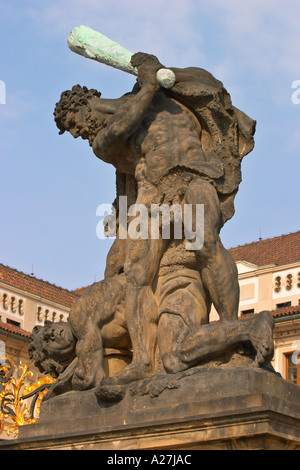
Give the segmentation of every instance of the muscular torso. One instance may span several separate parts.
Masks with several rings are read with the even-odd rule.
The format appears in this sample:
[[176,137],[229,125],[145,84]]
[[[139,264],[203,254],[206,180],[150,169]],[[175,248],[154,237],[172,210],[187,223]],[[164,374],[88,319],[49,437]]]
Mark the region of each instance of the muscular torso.
[[138,162],[138,176],[142,169],[146,179],[151,182],[155,183],[163,175],[176,166],[182,166],[189,168],[197,169],[200,163],[205,161],[205,156],[201,146],[200,140],[201,128],[197,118],[186,107],[165,95],[163,91],[156,95],[154,100],[141,124],[133,137],[132,142]]
[[[139,93],[122,97],[115,105],[115,110],[108,122],[107,128],[104,132],[108,139],[101,139],[101,132],[97,135],[96,144],[92,146],[95,154],[104,161],[113,164],[120,173],[133,174],[138,182],[145,181],[152,184],[157,185],[162,177],[176,167],[180,167],[210,178],[219,178],[223,173],[223,168],[221,162],[211,160],[203,151],[201,144],[201,126],[195,115],[184,105],[166,95],[164,91],[160,90],[155,95],[140,121],[130,130],[130,112],[134,114],[134,107],[138,107],[138,99]],[[128,127],[127,133],[116,138],[115,131],[110,130],[114,126],[118,131],[118,120],[120,120],[120,129]],[[131,99],[134,105],[130,110],[130,103]]]

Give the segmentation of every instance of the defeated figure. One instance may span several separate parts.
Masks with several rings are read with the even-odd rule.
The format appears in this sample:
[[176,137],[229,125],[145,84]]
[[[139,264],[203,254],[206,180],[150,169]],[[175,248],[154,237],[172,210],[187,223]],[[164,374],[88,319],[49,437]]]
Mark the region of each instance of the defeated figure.
[[[114,278],[106,279],[91,286],[85,292],[71,308],[68,322],[46,322],[44,326],[37,326],[33,329],[29,351],[30,357],[41,372],[51,375],[57,379],[44,399],[48,399],[71,390],[83,390],[100,387],[106,383],[102,380],[105,375],[103,366],[104,348],[112,348],[131,349],[131,344],[126,323],[124,309],[126,288],[124,274]],[[159,356],[163,365],[163,371],[170,374],[180,372],[194,366],[204,364],[227,353],[242,349],[246,346],[252,350],[252,367],[261,367],[269,363],[273,355],[273,331],[274,321],[270,312],[262,312],[249,319],[208,324],[207,311],[201,303],[201,281],[196,271],[185,268],[177,273],[160,277],[156,294],[160,315],[158,323],[158,348],[156,352]],[[190,306],[189,314],[179,306],[183,298],[185,307]],[[194,303],[194,295],[198,295],[198,302]]]
[[31,335],[31,343],[29,347],[29,355],[40,372],[49,374],[57,379],[49,391],[46,398],[71,390],[82,390],[92,388],[99,385],[105,374],[103,367],[104,348],[111,348],[130,349],[131,344],[125,321],[124,308],[125,292],[124,275],[117,278],[103,280],[89,287],[71,308],[67,322],[52,322],[46,321],[44,326],[35,326]]

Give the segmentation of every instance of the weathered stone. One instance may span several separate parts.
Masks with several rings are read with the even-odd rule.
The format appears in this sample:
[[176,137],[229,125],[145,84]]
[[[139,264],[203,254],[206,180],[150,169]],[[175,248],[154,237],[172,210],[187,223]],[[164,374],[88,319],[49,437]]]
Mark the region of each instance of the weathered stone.
[[[158,449],[247,448],[299,448],[300,389],[279,377],[269,365],[274,352],[273,335],[274,321],[270,312],[263,311],[249,319],[238,319],[239,289],[236,265],[222,244],[219,235],[222,226],[234,214],[234,199],[241,180],[241,160],[254,146],[255,122],[232,105],[230,97],[223,85],[208,72],[198,68],[170,69],[177,79],[169,89],[160,88],[156,75],[163,67],[155,56],[138,52],[130,58],[131,66],[138,71],[137,83],[131,92],[115,100],[102,99],[98,91],[77,85],[63,93],[55,109],[55,120],[61,134],[67,131],[88,140],[95,156],[116,167],[117,196],[114,205],[114,223],[106,220],[108,230],[116,226],[116,239],[108,255],[104,280],[89,287],[71,309],[67,323],[45,325],[33,331],[30,353],[38,369],[58,377],[43,400],[39,424],[21,427],[19,443],[14,448]],[[213,302],[219,315],[220,322],[209,322],[209,312]],[[89,57],[95,58],[95,42]],[[175,211],[169,218],[170,207]]]
[[[47,398],[62,392],[64,380],[68,391],[70,386],[75,390],[85,390],[100,386],[102,395],[108,397],[109,387],[121,386],[148,377],[161,370],[167,373],[180,372],[250,345],[255,366],[267,364],[273,356],[273,318],[265,311],[248,323],[238,321],[239,287],[235,263],[220,241],[219,234],[221,227],[234,213],[233,201],[241,179],[240,168],[242,158],[253,149],[254,142],[255,122],[233,106],[223,84],[202,68],[170,69],[176,80],[168,89],[161,88],[156,80],[164,68],[155,56],[138,52],[130,58],[131,66],[138,71],[137,83],[132,92],[113,100],[102,99],[99,92],[78,85],[63,93],[55,109],[55,121],[61,133],[68,131],[75,137],[88,139],[95,155],[102,160],[115,166],[117,173],[117,196],[114,207],[116,239],[108,255],[105,279],[88,289],[71,310],[69,318],[70,327],[77,341],[76,358],[53,386]],[[106,49],[112,47],[117,60],[121,48],[105,38],[91,30],[81,27],[70,36],[79,33],[78,41],[90,57],[111,55]],[[113,377],[106,377],[103,368],[103,348],[132,348],[132,360],[121,373]],[[219,325],[209,324],[209,313],[212,302],[215,306],[221,321]],[[170,209],[176,206],[176,214],[170,218]],[[121,394],[112,388],[112,396]],[[106,224],[111,229],[109,219]]]
[[[152,449],[221,449],[225,450],[256,449],[300,449],[300,389],[296,385],[288,383],[276,374],[262,369],[220,367],[212,369],[190,371],[172,378],[173,386],[163,390],[155,396],[149,394],[133,393],[128,389],[123,400],[113,405],[99,401],[93,390],[82,392],[71,392],[43,403],[39,423],[20,428],[20,440],[13,442],[0,444],[0,449],[104,449],[109,450]],[[55,415],[60,419],[52,419]]]

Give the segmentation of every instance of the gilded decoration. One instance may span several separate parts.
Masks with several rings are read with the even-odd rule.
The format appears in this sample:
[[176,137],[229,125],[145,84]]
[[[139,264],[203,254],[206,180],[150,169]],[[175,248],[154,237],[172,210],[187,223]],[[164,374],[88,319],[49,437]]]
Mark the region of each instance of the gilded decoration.
[[[40,411],[40,404],[44,395],[47,393],[48,387],[55,380],[49,377],[39,377],[35,383],[29,381],[33,378],[33,374],[29,369],[29,365],[20,362],[17,368],[11,358],[5,357],[0,359],[0,382],[3,388],[0,394],[0,436],[5,430],[8,436],[18,437],[19,427],[25,425],[32,424],[38,421],[37,415]],[[12,421],[12,424],[6,424],[8,420]],[[27,402],[31,397],[31,403]]]

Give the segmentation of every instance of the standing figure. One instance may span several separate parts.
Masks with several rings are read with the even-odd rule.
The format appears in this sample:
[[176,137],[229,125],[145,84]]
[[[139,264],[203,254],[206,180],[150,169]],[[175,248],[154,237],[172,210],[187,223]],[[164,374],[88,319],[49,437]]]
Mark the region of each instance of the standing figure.
[[[132,55],[131,64],[138,69],[138,80],[132,91],[118,99],[102,99],[99,92],[77,85],[70,91],[63,92],[55,110],[55,121],[62,134],[66,129],[75,137],[88,139],[96,156],[102,160],[113,165],[119,173],[134,176],[137,186],[136,204],[147,206],[150,221],[150,208],[152,203],[184,206],[188,203],[194,209],[200,204],[204,206],[204,238],[202,247],[194,250],[198,269],[208,303],[213,302],[222,322],[236,320],[238,315],[239,292],[237,271],[235,263],[220,241],[219,233],[222,226],[234,213],[233,201],[241,180],[240,167],[242,157],[252,150],[255,122],[243,113],[232,106],[230,97],[221,83],[206,71],[198,68],[174,69],[177,83],[169,90],[160,87],[156,78],[157,71],[163,67],[155,56],[142,53]],[[162,237],[151,238],[150,223],[148,238],[138,239],[128,238],[124,244],[124,271],[126,279],[126,297],[125,308],[126,322],[133,349],[133,360],[119,376],[107,379],[109,384],[122,384],[147,377],[154,373],[154,354],[158,336],[162,338],[163,334],[158,334],[158,310],[153,287],[161,259],[172,239],[172,228],[170,239]],[[170,318],[164,324],[172,325],[172,312]]]

